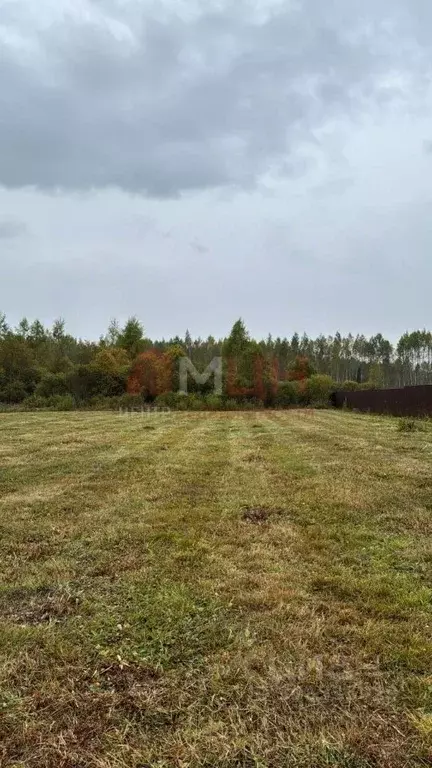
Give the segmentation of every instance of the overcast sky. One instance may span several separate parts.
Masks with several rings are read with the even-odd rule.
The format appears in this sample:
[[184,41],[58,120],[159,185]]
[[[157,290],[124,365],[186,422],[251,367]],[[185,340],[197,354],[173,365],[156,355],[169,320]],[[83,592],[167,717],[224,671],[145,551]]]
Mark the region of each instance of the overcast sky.
[[422,0],[88,0],[0,0],[0,307],[14,324],[24,315],[49,323],[63,315],[70,332],[95,339],[106,330],[110,317],[140,316],[150,337],[168,337],[189,329],[193,335],[225,335],[240,314],[253,335],[346,332],[383,333],[394,339],[405,330],[432,325],[432,1]]

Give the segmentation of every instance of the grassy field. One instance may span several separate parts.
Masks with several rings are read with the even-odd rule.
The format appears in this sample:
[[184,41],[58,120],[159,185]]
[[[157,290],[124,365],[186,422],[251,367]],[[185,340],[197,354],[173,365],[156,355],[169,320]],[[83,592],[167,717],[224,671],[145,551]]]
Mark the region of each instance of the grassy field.
[[432,644],[431,640],[432,424],[413,434],[398,432],[395,419],[334,412],[175,414],[122,417],[116,414],[8,414],[0,416],[0,765],[27,768],[225,768],[412,767],[432,764]]

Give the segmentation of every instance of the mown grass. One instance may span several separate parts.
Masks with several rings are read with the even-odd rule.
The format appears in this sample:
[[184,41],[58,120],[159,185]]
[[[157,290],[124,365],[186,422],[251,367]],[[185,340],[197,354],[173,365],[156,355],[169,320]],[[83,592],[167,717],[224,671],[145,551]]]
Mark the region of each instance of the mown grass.
[[258,413],[168,414],[122,417],[112,414],[7,414],[0,416],[0,765],[24,768],[275,768],[284,767],[396,768],[432,765],[431,580],[432,495],[431,490],[432,425],[411,433],[400,432],[394,419],[344,413],[291,411]]

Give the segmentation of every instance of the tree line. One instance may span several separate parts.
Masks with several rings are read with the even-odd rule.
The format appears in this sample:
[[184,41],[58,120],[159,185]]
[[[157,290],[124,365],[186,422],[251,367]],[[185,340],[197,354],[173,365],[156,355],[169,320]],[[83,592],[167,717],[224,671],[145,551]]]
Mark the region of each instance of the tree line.
[[[188,357],[198,371],[202,371],[217,357],[222,357],[224,374],[222,397],[240,400],[254,399],[269,404],[307,400],[307,393],[336,386],[350,388],[398,387],[432,383],[432,332],[423,330],[403,334],[395,346],[380,333],[368,338],[363,335],[321,335],[314,339],[305,334],[255,340],[251,338],[242,320],[236,321],[227,338],[193,338],[189,332],[167,340],[147,339],[142,323],[134,316],[123,325],[112,319],[105,334],[96,341],[83,340],[68,333],[63,319],[56,320],[50,328],[37,320],[30,322],[24,317],[14,329],[8,324],[6,316],[0,313],[0,403],[11,405],[75,407],[82,405],[102,406],[102,401],[115,398],[168,402],[179,391],[178,362],[181,357]],[[198,384],[191,380],[188,390],[192,396],[212,397],[212,383]]]

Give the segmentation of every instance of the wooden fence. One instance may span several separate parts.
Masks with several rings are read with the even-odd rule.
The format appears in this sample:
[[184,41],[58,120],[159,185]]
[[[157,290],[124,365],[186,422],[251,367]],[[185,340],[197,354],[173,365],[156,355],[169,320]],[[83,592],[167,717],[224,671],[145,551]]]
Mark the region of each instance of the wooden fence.
[[432,415],[432,384],[422,386],[412,386],[395,389],[386,389],[351,391],[338,390],[332,396],[333,405],[337,407],[346,407],[360,411],[395,415],[396,416],[421,416]]

